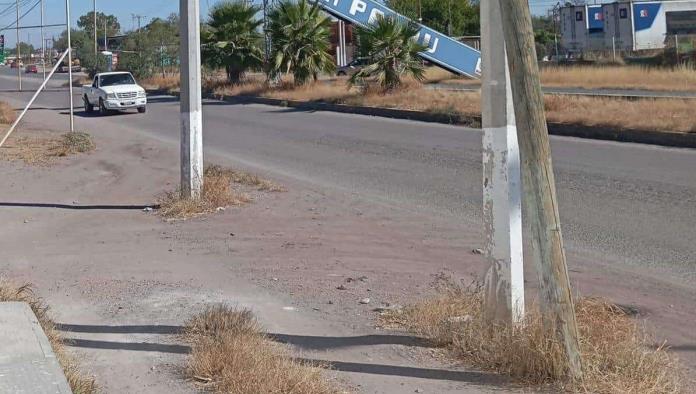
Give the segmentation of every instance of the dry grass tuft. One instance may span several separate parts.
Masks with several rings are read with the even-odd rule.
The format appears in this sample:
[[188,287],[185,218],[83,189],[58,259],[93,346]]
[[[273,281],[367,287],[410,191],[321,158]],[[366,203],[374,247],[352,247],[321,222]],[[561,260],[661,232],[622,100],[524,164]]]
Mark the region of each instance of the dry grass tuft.
[[541,81],[543,86],[564,87],[577,87],[589,89],[609,88],[620,89],[641,89],[663,91],[696,91],[696,69],[685,66],[677,67],[672,69],[666,68],[652,68],[636,66],[619,67],[615,66],[582,66],[564,67],[550,66],[541,69]]
[[46,165],[51,163],[55,158],[67,156],[80,153],[85,153],[95,149],[95,145],[89,134],[80,132],[71,132],[63,135],[59,138],[47,136],[26,136],[17,138],[11,137],[0,150],[0,158],[11,161],[20,160],[29,165]]
[[482,318],[483,292],[479,286],[463,287],[444,281],[437,297],[425,301],[399,311],[390,311],[381,316],[385,326],[404,328],[431,339],[435,345],[449,348],[455,356],[476,367],[499,372],[513,377],[526,384],[533,385],[552,384],[560,390],[599,393],[680,393],[681,377],[676,359],[663,347],[654,349],[650,340],[637,322],[616,306],[604,300],[593,298],[579,299],[576,310],[581,340],[584,376],[583,381],[574,383],[566,380],[567,372],[564,366],[564,351],[562,345],[545,329],[538,308],[528,311],[525,322],[516,328],[500,325],[491,325]]
[[0,302],[26,302],[31,307],[50,342],[54,352],[64,372],[70,386],[75,394],[86,394],[97,393],[98,388],[93,377],[86,375],[80,370],[79,366],[65,351],[62,338],[49,315],[49,307],[45,305],[41,299],[34,295],[31,285],[26,284],[22,286],[17,287],[0,277]]
[[245,204],[251,201],[250,197],[244,193],[236,191],[232,187],[235,177],[236,172],[217,166],[207,166],[204,172],[204,183],[201,198],[197,200],[182,198],[180,191],[174,191],[168,192],[159,197],[159,203],[160,206],[159,213],[166,218],[175,219],[184,219],[208,213],[231,206],[237,206]]
[[236,190],[232,187],[232,183],[240,185],[251,187],[258,191],[269,192],[281,192],[285,190],[282,186],[251,173],[224,168],[216,165],[207,166],[204,173],[204,184],[201,198],[197,200],[182,198],[180,192],[174,191],[165,193],[159,198],[160,214],[166,218],[175,219],[184,219],[216,211],[220,208],[243,205],[251,201],[251,197],[244,193]]
[[70,133],[63,134],[60,142],[60,146],[56,149],[55,156],[66,156],[79,153],[85,153],[94,150],[96,147],[91,137],[88,133],[80,132],[68,132]]
[[0,124],[4,124],[8,125],[13,123],[17,117],[15,110],[6,102],[0,101]]
[[224,168],[220,166],[213,165],[208,167],[206,171],[211,175],[223,176],[228,177],[234,183],[254,187],[257,191],[279,192],[286,191],[283,187],[269,180],[263,178],[256,174],[250,173],[248,172]]
[[192,351],[185,374],[191,379],[199,383],[207,390],[219,393],[248,394],[266,393],[319,394],[340,393],[333,382],[324,377],[321,366],[300,362],[292,358],[287,347],[274,342],[261,332],[259,324],[251,312],[247,310],[240,310],[222,305],[218,305],[209,308],[189,321],[186,325],[185,336],[192,346]]

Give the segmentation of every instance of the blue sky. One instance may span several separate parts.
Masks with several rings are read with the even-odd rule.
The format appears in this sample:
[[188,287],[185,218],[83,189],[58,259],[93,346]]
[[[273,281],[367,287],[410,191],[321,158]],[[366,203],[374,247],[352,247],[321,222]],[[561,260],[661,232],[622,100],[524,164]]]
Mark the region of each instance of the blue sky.
[[[146,17],[141,21],[143,25],[156,17],[165,17],[174,12],[178,12],[179,0],[97,0],[97,8],[99,12],[116,15],[123,30],[129,30],[138,24],[132,20],[132,14],[138,14]],[[45,24],[51,24],[65,23],[65,0],[44,0],[45,8]],[[16,8],[13,0],[0,0],[0,29],[10,25],[16,20]],[[76,22],[79,17],[92,10],[92,0],[71,0],[71,25],[76,27]],[[40,46],[40,29],[27,29],[20,32],[20,37],[23,42],[29,41],[36,47]],[[20,21],[20,26],[40,25],[40,8],[37,6]],[[546,9],[555,4],[554,0],[530,0],[532,13],[539,14],[545,13]],[[16,37],[14,26],[10,29],[0,32],[5,35],[6,44],[7,48],[14,48]],[[20,0],[20,16],[36,5],[41,0]],[[53,36],[58,37],[64,29],[63,27],[45,28],[45,35],[48,39]],[[209,5],[214,4],[218,0],[200,0],[202,17],[207,15]]]
[[[178,12],[179,0],[97,0],[97,8],[99,12],[116,15],[121,25],[122,30],[129,30],[133,27],[132,14],[144,15],[143,25],[156,17],[165,17],[174,12]],[[54,24],[65,23],[65,0],[44,0],[45,8],[45,24]],[[0,0],[0,28],[4,28],[14,22],[16,18],[16,8],[11,0]],[[71,25],[76,27],[76,22],[79,17],[92,10],[93,0],[70,0],[71,4]],[[20,26],[40,25],[40,7],[38,6],[20,21]],[[20,32],[21,40],[27,42],[30,34],[32,45],[40,46],[40,29],[27,29]],[[7,47],[14,47],[16,38],[14,26],[12,28],[1,32],[5,37]],[[45,35],[48,39],[53,36],[58,37],[64,29],[63,27],[45,28]],[[20,0],[20,4],[28,3],[20,8],[20,16],[26,12],[40,0]],[[215,0],[201,0],[201,15],[207,15],[208,3],[213,4]],[[6,12],[1,12],[9,8]]]

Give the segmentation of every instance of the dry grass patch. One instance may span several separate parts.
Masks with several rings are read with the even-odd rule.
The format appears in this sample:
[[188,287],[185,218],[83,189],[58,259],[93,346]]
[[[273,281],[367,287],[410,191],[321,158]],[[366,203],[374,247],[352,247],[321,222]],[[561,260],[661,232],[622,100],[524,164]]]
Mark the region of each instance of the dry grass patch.
[[4,146],[0,150],[0,158],[11,161],[19,160],[31,165],[46,165],[51,163],[55,158],[64,157],[76,154],[89,152],[95,149],[96,147],[90,135],[82,132],[72,132],[64,134],[59,137],[43,136],[34,136],[10,137]]
[[15,286],[1,277],[0,280],[0,302],[26,302],[31,307],[50,342],[54,352],[64,372],[70,386],[75,394],[86,394],[97,393],[98,388],[93,377],[87,375],[81,371],[79,365],[66,352],[63,343],[63,339],[49,315],[49,307],[45,305],[43,301],[34,295],[31,285]]
[[552,66],[541,68],[541,81],[543,86],[564,87],[577,87],[589,89],[609,88],[622,89],[640,89],[664,91],[696,91],[696,69],[683,66],[671,69],[667,68],[652,68],[636,66],[626,66],[622,67],[610,66],[602,67],[584,66],[562,67]]
[[169,91],[175,90],[179,89],[180,83],[180,74],[168,74],[163,76],[161,75],[154,75],[148,78],[143,79],[139,81],[140,85],[147,89],[159,89]]
[[230,206],[237,206],[252,202],[251,197],[243,192],[236,189],[231,185],[235,184],[250,187],[257,191],[270,192],[280,192],[285,190],[282,186],[251,173],[224,168],[220,166],[212,165],[206,167],[204,173],[204,183],[201,198],[197,200],[182,198],[180,191],[173,191],[165,193],[159,198],[160,214],[166,218],[173,219],[184,219],[217,211]]
[[559,390],[599,393],[680,393],[682,377],[676,359],[663,347],[653,348],[651,339],[633,318],[629,316],[620,308],[604,300],[593,298],[579,299],[576,306],[577,320],[579,326],[584,377],[582,383],[566,381],[567,371],[564,366],[564,347],[544,328],[538,310],[533,307],[527,314],[525,322],[518,327],[492,326],[482,318],[483,292],[479,286],[463,287],[448,281],[442,281],[437,296],[399,311],[388,311],[380,317],[384,326],[405,328],[430,339],[437,345],[447,347],[453,355],[476,367],[494,371],[514,377],[523,383],[536,386],[550,384]]
[[3,101],[0,101],[0,124],[3,124],[7,125],[11,124],[16,120],[17,116],[15,110],[7,103]]
[[219,393],[246,394],[269,393],[298,394],[320,394],[341,393],[334,383],[323,375],[322,366],[298,361],[293,359],[288,348],[273,341],[262,333],[260,325],[249,310],[240,310],[223,305],[211,306],[203,312],[195,316],[186,324],[185,337],[192,346],[192,351],[185,374],[207,390]]
[[696,114],[693,110],[696,106],[696,101],[692,100],[666,99],[644,99],[632,101],[618,99],[547,95],[545,101],[547,120],[553,122],[611,127],[618,129],[631,129],[690,133],[696,131]]

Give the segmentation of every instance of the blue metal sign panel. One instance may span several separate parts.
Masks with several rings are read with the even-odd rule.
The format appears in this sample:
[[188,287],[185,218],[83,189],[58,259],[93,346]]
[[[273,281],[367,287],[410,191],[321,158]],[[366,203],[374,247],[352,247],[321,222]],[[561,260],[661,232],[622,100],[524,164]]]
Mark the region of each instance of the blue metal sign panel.
[[[419,25],[420,29],[415,39],[429,49],[419,54],[424,58],[453,72],[475,78],[479,78],[481,74],[481,59],[480,52],[464,44],[425,26]],[[408,19],[376,1],[372,0],[316,0],[324,10],[341,19],[346,20],[362,27],[366,27],[379,16],[391,16],[404,20]]]

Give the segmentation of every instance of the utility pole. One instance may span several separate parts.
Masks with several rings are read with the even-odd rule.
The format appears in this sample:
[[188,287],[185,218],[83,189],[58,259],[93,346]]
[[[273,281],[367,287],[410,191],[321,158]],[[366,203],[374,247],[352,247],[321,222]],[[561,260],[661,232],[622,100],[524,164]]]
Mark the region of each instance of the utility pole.
[[72,48],[71,44],[70,5],[70,0],[66,0],[66,23],[67,33],[68,55],[69,96],[70,109],[69,120],[70,128],[70,132],[74,132],[74,114],[73,91],[72,64]]
[[582,379],[582,364],[579,348],[578,331],[561,230],[548,132],[545,116],[543,95],[541,89],[530,11],[527,0],[497,0],[501,10],[504,35],[509,64],[512,90],[522,159],[523,201],[531,233],[531,241],[539,279],[540,299],[545,327],[558,338],[565,348],[570,379]]
[[41,7],[41,27],[40,31],[42,46],[42,58],[43,78],[45,81],[46,77],[46,54],[45,49],[44,24],[44,0],[41,0],[40,9]]
[[180,0],[180,31],[181,93],[180,97],[181,127],[181,192],[183,198],[200,199],[203,183],[202,116],[201,87],[200,27],[200,11],[199,0]]
[[16,0],[16,57],[18,77],[18,89],[21,93],[22,89],[22,83],[21,60],[20,38],[19,17],[19,0]]
[[93,0],[93,29],[94,35],[93,33],[94,39],[94,61],[95,69],[97,68],[98,60],[98,50],[97,29],[97,15],[96,0]]
[[484,252],[490,266],[485,279],[485,317],[489,322],[497,321],[508,325],[520,323],[524,316],[524,280],[519,149],[513,102],[499,5],[497,1],[482,1],[480,7],[481,16],[482,98],[483,148],[483,172],[485,245]]

